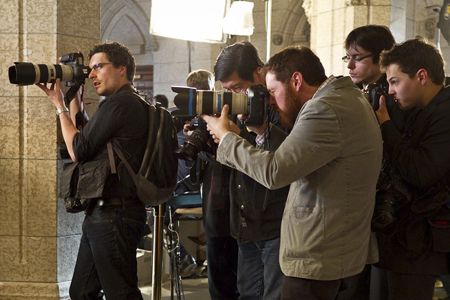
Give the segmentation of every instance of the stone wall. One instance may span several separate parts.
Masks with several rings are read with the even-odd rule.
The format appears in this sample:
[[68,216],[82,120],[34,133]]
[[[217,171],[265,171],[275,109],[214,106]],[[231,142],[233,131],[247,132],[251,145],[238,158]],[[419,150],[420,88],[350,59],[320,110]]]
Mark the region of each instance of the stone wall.
[[[57,199],[57,178],[61,163],[57,158],[57,147],[62,138],[58,134],[58,125],[54,107],[44,96],[42,91],[34,86],[19,87],[9,83],[7,69],[15,62],[30,62],[42,64],[55,64],[60,56],[68,53],[81,51],[86,54],[92,45],[99,42],[100,34],[100,25],[99,21],[100,9],[99,1],[85,0],[74,1],[68,0],[9,0],[0,2],[0,14],[2,21],[0,25],[0,67],[1,71],[0,84],[0,266],[0,299],[68,299],[68,285],[71,279],[80,237],[82,215],[68,215],[61,205],[61,199]],[[90,110],[95,110],[97,100],[91,84],[86,90],[85,100],[92,103]]]

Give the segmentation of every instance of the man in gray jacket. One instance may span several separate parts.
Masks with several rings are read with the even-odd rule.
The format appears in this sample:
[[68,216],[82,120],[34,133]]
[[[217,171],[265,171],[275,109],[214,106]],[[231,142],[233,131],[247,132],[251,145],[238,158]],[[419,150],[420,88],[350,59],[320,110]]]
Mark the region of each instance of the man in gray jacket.
[[235,129],[227,120],[228,106],[224,107],[220,118],[203,116],[208,125],[215,140],[220,142],[216,158],[222,163],[243,172],[271,190],[291,184],[283,218],[281,231],[280,264],[284,275],[281,299],[335,299],[340,291],[344,290],[351,284],[353,277],[361,272],[366,263],[375,263],[378,258],[376,242],[369,229],[374,205],[376,184],[381,165],[382,151],[382,141],[378,123],[371,106],[349,77],[340,78],[326,77],[324,69],[319,59],[308,47],[289,47],[274,55],[263,69],[267,88],[271,94],[270,105],[279,113],[282,124],[293,130],[274,153],[254,148],[246,141],[233,133]]

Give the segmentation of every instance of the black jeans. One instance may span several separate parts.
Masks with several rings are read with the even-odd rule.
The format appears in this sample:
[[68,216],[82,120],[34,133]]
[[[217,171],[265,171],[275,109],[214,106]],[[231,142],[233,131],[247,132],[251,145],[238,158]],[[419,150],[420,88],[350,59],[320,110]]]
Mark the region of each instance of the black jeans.
[[233,300],[239,298],[239,293],[237,287],[237,274],[238,252],[238,248],[237,241],[231,237],[212,237],[214,238],[207,237],[207,257],[208,283],[211,300]]
[[70,290],[71,300],[86,299],[103,299],[101,295],[101,289],[108,300],[128,300],[143,299],[137,284],[137,270],[136,251],[137,245],[143,233],[146,219],[145,207],[139,203],[131,206],[106,206],[94,208],[91,214],[85,217],[83,224],[83,232]]

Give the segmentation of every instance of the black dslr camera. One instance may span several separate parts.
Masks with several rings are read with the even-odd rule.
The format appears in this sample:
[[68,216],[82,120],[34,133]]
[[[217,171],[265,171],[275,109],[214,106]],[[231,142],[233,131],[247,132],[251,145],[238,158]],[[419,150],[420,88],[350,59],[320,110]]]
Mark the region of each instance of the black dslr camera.
[[85,79],[89,77],[90,68],[84,66],[84,55],[79,51],[78,53],[72,53],[62,56],[60,60],[63,65],[55,64],[36,64],[24,62],[14,62],[14,66],[9,67],[9,79],[11,84],[17,84],[21,86],[26,85],[31,85],[37,83],[54,83],[59,78],[65,85],[70,87],[75,86],[80,86],[85,83]]
[[187,160],[195,161],[199,152],[208,147],[207,143],[211,138],[209,133],[206,128],[206,122],[198,115],[203,114],[214,115],[212,114],[220,113],[224,105],[228,104],[230,108],[230,114],[247,114],[248,118],[244,122],[246,126],[260,126],[264,124],[269,114],[269,94],[266,88],[262,85],[252,85],[247,90],[247,94],[226,92],[202,91],[198,91],[194,88],[186,87],[172,87],[172,90],[178,94],[174,99],[174,104],[180,109],[171,113],[175,116],[198,116],[191,120],[190,130],[194,130],[193,134],[187,139],[183,146],[179,147],[177,151],[179,158]]
[[206,122],[199,116],[197,116],[191,120],[189,127],[189,131],[193,131],[191,135],[186,140],[183,146],[179,146],[176,151],[177,156],[182,159],[191,161],[195,161],[199,152],[204,150],[207,146],[208,141],[211,139],[210,133],[207,131]]
[[395,212],[403,207],[410,202],[412,195],[408,188],[404,183],[400,176],[392,172],[387,173],[382,173],[378,181],[375,206],[371,223],[373,231],[383,231],[394,227],[396,222]]
[[379,84],[375,83],[376,84],[370,84],[366,87],[365,94],[366,97],[371,105],[375,111],[379,109],[379,100],[381,96],[383,96],[387,97],[388,95],[388,91],[389,87],[388,85],[384,85],[380,83]]

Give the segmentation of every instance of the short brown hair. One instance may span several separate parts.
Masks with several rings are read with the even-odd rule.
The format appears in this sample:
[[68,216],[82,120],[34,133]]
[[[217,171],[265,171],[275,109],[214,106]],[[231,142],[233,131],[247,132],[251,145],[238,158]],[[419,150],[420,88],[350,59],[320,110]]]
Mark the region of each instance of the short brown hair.
[[106,42],[99,45],[94,46],[94,47],[90,52],[88,57],[90,60],[92,56],[97,53],[105,53],[107,58],[112,64],[116,69],[120,66],[125,66],[127,69],[127,78],[130,83],[133,83],[134,79],[135,72],[136,66],[135,59],[128,48],[124,45],[117,42]]
[[269,71],[275,74],[277,80],[286,85],[289,81],[294,73],[299,71],[302,75],[305,82],[311,86],[320,86],[326,79],[325,71],[318,57],[308,47],[302,46],[289,46],[279,52],[270,58],[267,64],[263,67],[262,72],[264,78]]
[[188,87],[193,87],[199,90],[212,90],[214,86],[214,75],[210,72],[206,70],[200,69],[201,70],[192,71],[188,76],[186,79],[186,83]]
[[407,74],[411,78],[413,78],[419,69],[425,69],[434,84],[440,85],[444,83],[445,77],[445,63],[440,52],[437,47],[429,43],[423,38],[419,37],[417,38],[408,40],[402,43],[395,45],[392,49],[381,53],[381,57],[380,64],[383,71],[390,65],[395,64],[399,65],[399,70]]

